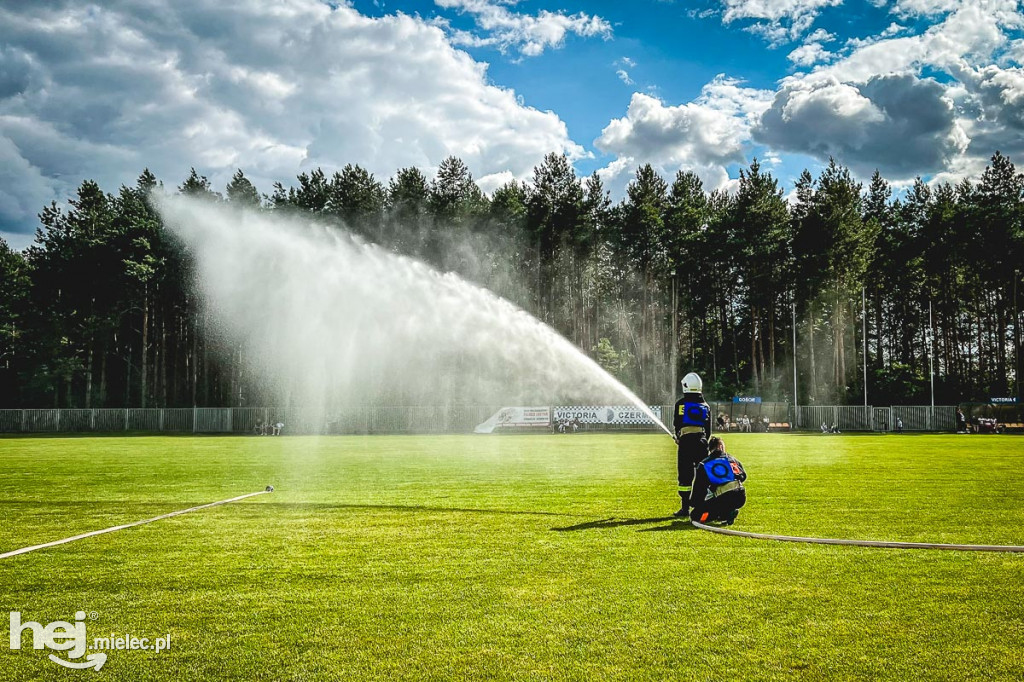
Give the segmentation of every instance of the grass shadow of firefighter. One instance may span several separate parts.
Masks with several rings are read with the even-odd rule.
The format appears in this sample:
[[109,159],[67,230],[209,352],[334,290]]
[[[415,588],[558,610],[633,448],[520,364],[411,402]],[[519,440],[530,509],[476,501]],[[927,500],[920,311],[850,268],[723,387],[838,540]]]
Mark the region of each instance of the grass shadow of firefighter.
[[550,530],[562,532],[578,531],[657,524],[672,521],[673,523],[668,526],[660,526],[656,528],[642,528],[637,532],[644,532],[656,530],[683,530],[695,528],[688,521],[670,516],[639,519],[621,518],[612,517],[605,519],[591,521],[565,527],[555,527]]

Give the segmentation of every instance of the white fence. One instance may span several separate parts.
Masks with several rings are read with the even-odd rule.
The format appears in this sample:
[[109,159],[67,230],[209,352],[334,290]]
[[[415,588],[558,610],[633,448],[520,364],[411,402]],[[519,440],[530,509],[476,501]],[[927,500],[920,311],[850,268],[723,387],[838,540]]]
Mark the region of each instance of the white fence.
[[0,409],[0,433],[145,432],[192,433],[255,433],[258,424],[284,423],[283,433],[326,433],[349,434],[392,433],[458,433],[471,432],[474,426],[492,413],[496,408],[492,406],[389,406],[385,407],[350,407],[331,411],[328,415],[296,409],[260,408],[74,409]]
[[954,431],[956,426],[956,406],[894,406],[890,407],[854,406],[797,406],[795,424],[798,430],[813,431],[820,430],[823,423],[829,428],[835,426],[841,431],[878,431],[882,432],[897,431],[902,423],[902,431]]
[[[153,432],[182,433],[254,433],[258,424],[283,422],[285,434],[316,433],[336,434],[471,433],[476,425],[487,419],[500,406],[359,406],[332,410],[325,416],[297,409],[263,408],[71,409],[0,409],[0,433]],[[905,431],[955,431],[955,406],[895,406],[891,407],[837,406],[797,406],[794,419],[783,419],[782,403],[772,408],[772,419],[779,422],[790,421],[795,430],[818,431],[823,422],[829,427],[835,424],[840,431],[896,431],[898,417]],[[648,424],[603,426],[607,429],[646,432],[658,431],[657,427]],[[665,405],[662,411],[664,421],[670,426],[673,406]],[[600,424],[591,428],[602,431]]]
[[896,424],[896,417],[902,421],[902,427],[904,431],[956,431],[956,406],[902,406],[894,406],[891,408],[893,415],[892,424]]

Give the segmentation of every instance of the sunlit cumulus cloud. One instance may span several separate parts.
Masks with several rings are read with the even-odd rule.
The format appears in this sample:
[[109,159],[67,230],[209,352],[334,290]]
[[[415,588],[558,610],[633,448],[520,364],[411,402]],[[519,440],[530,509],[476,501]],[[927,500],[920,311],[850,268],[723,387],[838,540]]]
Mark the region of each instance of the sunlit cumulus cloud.
[[908,75],[875,76],[862,84],[844,83],[833,79],[793,81],[779,91],[770,107],[754,130],[756,139],[772,148],[804,153],[822,159],[833,156],[851,167],[862,176],[869,175],[876,167],[893,178],[905,178],[918,174],[932,174],[946,169],[952,160],[966,149],[968,138],[958,123],[953,104],[946,94],[946,88],[935,81]]
[[832,63],[783,79],[774,100],[754,130],[755,140],[778,150],[809,154],[823,160],[832,155],[864,176],[876,168],[894,180],[908,180],[919,174],[950,179],[978,173],[992,152],[1023,150],[1020,113],[1022,90],[1019,64],[994,65],[1002,57],[1013,61],[1008,34],[1024,26],[1024,19],[1015,0],[985,0],[978,2],[943,0],[900,0],[892,9],[896,15],[909,18],[931,17],[935,23],[917,35],[902,35],[904,29],[895,23],[874,39],[850,42],[848,54]]
[[598,149],[617,158],[601,171],[603,176],[614,184],[617,179],[644,163],[650,163],[662,172],[668,174],[680,169],[696,171],[711,188],[718,187],[728,182],[727,165],[745,160],[745,145],[750,139],[751,126],[770,103],[771,93],[745,87],[738,81],[720,76],[704,87],[700,96],[693,102],[671,107],[653,96],[634,92],[625,116],[610,122],[595,143]]
[[289,182],[297,172],[320,165],[330,171],[350,162],[362,165],[385,180],[400,167],[415,165],[430,173],[448,154],[462,157],[486,190],[509,177],[527,177],[546,152],[561,151],[576,159],[584,154],[557,115],[523,105],[514,92],[488,83],[485,66],[454,47],[442,29],[404,13],[372,19],[345,5],[333,8],[316,0],[237,3],[229,8],[196,0],[125,1],[101,4],[0,5],[0,231],[23,232],[34,229],[34,216],[45,202],[67,196],[82,179],[93,178],[109,189],[132,181],[146,165],[169,184],[180,182],[193,164],[221,187],[239,166],[266,192],[274,180]]
[[842,0],[721,0],[722,9],[722,21],[728,24],[740,20],[754,20],[746,27],[749,31],[764,36],[771,44],[781,44],[797,39],[809,29],[823,8],[841,4]]
[[600,17],[583,13],[569,14],[544,10],[535,15],[512,12],[506,5],[515,4],[513,0],[434,0],[439,7],[459,10],[472,15],[480,32],[452,31],[452,39],[458,44],[476,47],[485,46],[495,46],[503,51],[514,50],[524,56],[531,57],[541,55],[546,49],[562,47],[567,35],[572,34],[583,37],[611,38],[612,28],[609,22]]
[[826,162],[831,155],[865,179],[876,169],[895,183],[909,182],[917,176],[946,181],[979,174],[996,149],[1018,158],[1024,154],[1024,42],[1020,39],[1024,18],[1017,0],[897,0],[887,6],[895,21],[877,34],[848,40],[830,52],[824,45],[836,43],[835,36],[820,28],[811,32],[810,24],[831,1],[822,0],[723,0],[722,22],[757,19],[762,27],[783,27],[789,40],[803,34],[800,45],[787,55],[797,72],[781,79],[773,90],[746,89],[726,76],[716,77],[693,102],[672,103],[635,93],[624,116],[611,121],[595,144],[601,150],[616,157],[602,171],[607,178],[626,177],[640,163],[649,163],[670,174],[676,167],[696,170],[711,185],[728,185],[727,165],[748,162],[753,153],[773,160],[791,152]]
[[823,29],[818,29],[805,38],[802,45],[791,52],[787,58],[797,66],[810,66],[817,63],[828,61],[833,55],[823,47],[823,43],[835,41],[835,36]]

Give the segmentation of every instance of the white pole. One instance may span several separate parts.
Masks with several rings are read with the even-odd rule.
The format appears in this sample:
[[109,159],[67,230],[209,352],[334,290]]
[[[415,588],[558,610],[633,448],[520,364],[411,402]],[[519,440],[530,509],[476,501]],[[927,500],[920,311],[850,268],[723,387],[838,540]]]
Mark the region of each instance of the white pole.
[[[672,274],[672,344],[670,353],[672,365],[671,373],[672,381],[668,395],[671,400],[680,386],[678,378],[678,347],[679,343],[678,326],[677,276],[677,271],[673,267]],[[692,335],[691,337],[691,347],[692,345]]]
[[863,385],[865,413],[867,414],[868,408],[867,362],[867,346],[866,323],[866,289],[862,286],[862,326],[863,348]]
[[932,301],[929,299],[929,358],[930,380],[931,400],[930,423],[930,429],[934,424],[934,408],[935,404],[934,391],[934,333],[932,315]]
[[793,403],[794,409],[792,430],[795,430],[796,425],[798,398],[797,366],[796,325],[796,318],[795,295],[792,304],[792,322],[793,344],[792,352],[793,362],[793,376],[794,386]]

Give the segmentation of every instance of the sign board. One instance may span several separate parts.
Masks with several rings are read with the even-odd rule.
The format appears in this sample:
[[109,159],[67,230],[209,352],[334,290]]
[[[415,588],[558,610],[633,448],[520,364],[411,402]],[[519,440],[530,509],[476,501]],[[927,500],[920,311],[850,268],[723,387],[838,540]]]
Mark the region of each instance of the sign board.
[[759,396],[734,396],[732,400],[733,404],[734,403],[760,404],[762,402],[762,398]]
[[991,397],[990,400],[991,404],[1018,404],[1018,397]]
[[[654,424],[650,417],[636,406],[562,406],[554,408],[554,422],[577,420],[582,424],[630,424],[635,425]],[[660,420],[662,416],[661,406],[648,406],[652,413]]]
[[545,427],[551,424],[551,411],[548,406],[536,407],[526,407],[516,406],[514,407],[503,407],[486,421],[476,426],[474,430],[475,433],[492,433],[497,427]]

